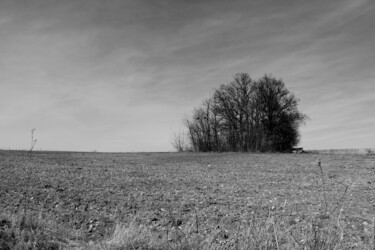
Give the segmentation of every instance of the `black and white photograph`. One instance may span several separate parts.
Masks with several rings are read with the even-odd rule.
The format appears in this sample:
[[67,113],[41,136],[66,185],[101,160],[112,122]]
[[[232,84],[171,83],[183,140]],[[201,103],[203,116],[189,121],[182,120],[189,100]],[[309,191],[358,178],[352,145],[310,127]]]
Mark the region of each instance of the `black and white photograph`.
[[25,249],[128,250],[209,250],[213,249],[284,250],[331,250],[352,249],[375,250],[375,0],[52,0],[0,0],[0,250]]

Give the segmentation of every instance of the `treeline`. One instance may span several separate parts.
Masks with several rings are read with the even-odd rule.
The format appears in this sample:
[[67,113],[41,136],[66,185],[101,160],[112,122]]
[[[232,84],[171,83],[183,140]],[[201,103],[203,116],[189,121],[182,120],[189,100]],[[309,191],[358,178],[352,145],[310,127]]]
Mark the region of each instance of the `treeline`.
[[298,100],[286,87],[283,80],[274,78],[270,75],[265,75],[257,80],[253,81],[247,73],[239,73],[234,76],[233,81],[222,85],[214,91],[213,95],[204,101],[200,107],[194,109],[191,119],[186,119],[184,122],[188,132],[189,149],[202,152],[213,151],[228,151],[263,152],[267,151],[280,152],[290,151],[299,141],[299,127],[305,120],[307,116],[298,111]]

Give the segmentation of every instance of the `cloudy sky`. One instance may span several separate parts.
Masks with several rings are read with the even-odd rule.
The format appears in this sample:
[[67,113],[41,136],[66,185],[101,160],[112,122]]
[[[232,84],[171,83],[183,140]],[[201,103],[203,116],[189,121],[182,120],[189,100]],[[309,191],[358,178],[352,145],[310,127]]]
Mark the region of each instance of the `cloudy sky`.
[[267,72],[284,80],[288,89],[300,99],[300,110],[311,118],[301,130],[302,138],[300,145],[308,149],[353,148],[375,148],[375,0],[256,0],[250,1],[200,0],[0,0],[0,148],[28,148],[30,144],[30,130],[36,127],[37,149],[51,150],[108,151],[173,151],[171,144],[172,132],[183,128],[182,120],[221,84],[230,81],[237,72],[247,72],[255,80]]

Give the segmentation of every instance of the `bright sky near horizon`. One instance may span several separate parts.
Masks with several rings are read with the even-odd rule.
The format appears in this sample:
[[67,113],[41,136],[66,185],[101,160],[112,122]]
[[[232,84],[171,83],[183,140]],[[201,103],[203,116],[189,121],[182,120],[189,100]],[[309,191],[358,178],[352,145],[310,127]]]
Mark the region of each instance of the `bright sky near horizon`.
[[172,132],[183,128],[182,120],[221,84],[230,81],[235,73],[246,72],[255,80],[267,72],[284,80],[288,89],[300,99],[299,110],[311,117],[301,129],[301,146],[308,149],[353,148],[375,148],[375,0],[255,0],[251,1],[203,0],[110,0],[0,0],[0,149],[28,148],[30,144],[30,130],[36,127],[37,149],[48,150],[133,152],[138,151],[172,151]]

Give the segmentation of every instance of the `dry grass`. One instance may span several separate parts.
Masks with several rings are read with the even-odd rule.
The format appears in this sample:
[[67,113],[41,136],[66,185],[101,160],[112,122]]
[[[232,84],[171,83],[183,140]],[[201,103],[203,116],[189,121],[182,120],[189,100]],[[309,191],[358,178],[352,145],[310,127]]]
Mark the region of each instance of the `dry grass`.
[[24,214],[22,213],[18,214],[2,214],[0,217],[0,249],[4,250],[9,249],[61,249],[73,243],[67,240],[73,236],[73,235],[71,230],[56,224],[55,221],[45,217],[41,214],[31,213]]
[[[0,207],[3,211],[0,222],[0,249],[374,249],[374,210],[375,198],[373,194],[375,179],[374,159],[369,156],[321,155],[239,154],[84,154],[38,153],[31,159],[7,152],[0,152],[0,176],[2,180],[0,198],[5,201]],[[23,175],[23,171],[30,163],[33,167],[31,175]],[[24,212],[24,195],[28,198],[28,210]],[[322,158],[320,167],[317,156]]]

